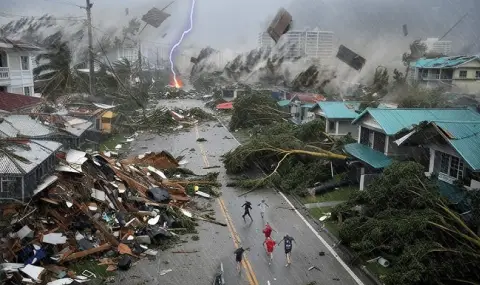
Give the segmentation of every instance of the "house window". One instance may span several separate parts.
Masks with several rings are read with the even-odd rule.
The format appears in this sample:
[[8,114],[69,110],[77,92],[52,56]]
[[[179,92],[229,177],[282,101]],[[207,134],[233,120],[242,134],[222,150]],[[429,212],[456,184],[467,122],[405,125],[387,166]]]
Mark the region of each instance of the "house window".
[[21,66],[22,70],[30,70],[30,58],[27,56],[21,56]]
[[476,71],[475,78],[478,80],[480,80],[480,71]]
[[461,70],[459,73],[459,78],[467,78],[467,71],[465,70]]
[[14,191],[15,189],[17,180],[13,177],[4,177],[0,178],[0,193],[9,193]]
[[385,150],[386,135],[382,133],[374,131],[373,145],[373,149],[383,153]]
[[446,175],[455,179],[462,179],[464,175],[464,163],[459,158],[445,153],[441,153],[440,173]]
[[329,128],[328,131],[330,133],[336,133],[335,121],[333,121],[329,120],[328,123],[329,123],[328,128]]
[[362,127],[361,126],[360,142],[361,144],[369,146],[370,140],[370,129]]
[[30,87],[24,87],[24,95],[29,96],[31,96],[30,89]]

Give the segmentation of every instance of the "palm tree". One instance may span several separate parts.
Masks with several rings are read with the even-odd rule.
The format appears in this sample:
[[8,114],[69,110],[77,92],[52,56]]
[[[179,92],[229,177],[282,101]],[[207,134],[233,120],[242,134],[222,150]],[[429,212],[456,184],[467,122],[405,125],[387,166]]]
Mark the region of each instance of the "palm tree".
[[66,93],[78,91],[80,86],[84,87],[87,91],[87,85],[85,81],[73,67],[72,53],[67,42],[63,42],[59,37],[48,44],[48,52],[41,54],[36,57],[36,61],[38,65],[33,71],[34,77],[41,87],[40,89],[41,93],[45,94],[48,99],[53,100]]

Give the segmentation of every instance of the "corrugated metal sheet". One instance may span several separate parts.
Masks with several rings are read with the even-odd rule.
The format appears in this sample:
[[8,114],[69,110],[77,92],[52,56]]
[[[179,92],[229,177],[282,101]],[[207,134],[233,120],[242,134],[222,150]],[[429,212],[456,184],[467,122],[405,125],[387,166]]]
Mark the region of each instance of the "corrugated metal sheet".
[[289,105],[290,104],[290,100],[280,100],[282,101],[278,101],[277,103],[280,107],[284,107]]
[[367,164],[376,169],[384,168],[390,165],[394,161],[382,153],[371,148],[365,145],[357,143],[351,143],[353,144],[348,144],[344,146],[345,152]]
[[422,58],[416,61],[415,63],[415,67],[420,68],[453,68],[457,66],[476,59],[480,59],[480,57],[476,56],[455,56],[453,57],[445,57],[426,59],[428,58]]
[[480,170],[480,120],[476,122],[456,122],[438,121],[434,122],[434,125],[441,129],[448,138],[450,144],[469,165],[473,169],[477,171]]
[[370,114],[382,128],[387,135],[393,135],[404,129],[410,129],[414,125],[418,124],[423,121],[431,122],[432,121],[480,121],[480,114],[473,109],[469,108],[455,108],[433,109],[392,109],[388,108],[384,109],[374,108],[368,108],[354,120],[353,123],[359,122],[366,113]]
[[61,148],[62,144],[58,142],[50,141],[46,141],[32,140],[27,143],[30,148],[29,150],[18,148],[14,148],[15,154],[24,158],[28,160],[31,163],[24,163],[17,160],[15,162],[11,159],[4,155],[0,155],[0,173],[5,174],[21,174],[28,173],[50,156],[54,152]]
[[354,119],[359,115],[356,111],[360,107],[360,102],[320,102],[316,104],[321,108],[324,113],[326,118],[331,119]]

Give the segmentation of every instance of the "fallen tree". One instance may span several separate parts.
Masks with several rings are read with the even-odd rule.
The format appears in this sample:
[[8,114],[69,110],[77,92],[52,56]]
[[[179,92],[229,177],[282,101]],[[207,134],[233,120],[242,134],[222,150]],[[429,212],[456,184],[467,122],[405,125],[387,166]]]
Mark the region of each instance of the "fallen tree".
[[317,119],[303,125],[297,126],[287,122],[261,127],[254,128],[251,140],[224,155],[223,161],[228,174],[241,174],[260,165],[269,174],[264,177],[256,179],[246,178],[240,178],[228,184],[232,186],[238,186],[248,188],[256,188],[272,184],[284,191],[300,193],[317,182],[327,181],[330,177],[330,168],[329,161],[334,160],[344,160],[348,157],[341,153],[341,146],[344,141],[335,141],[323,132],[324,128],[324,120]]
[[229,127],[231,131],[241,128],[247,128],[259,125],[268,125],[274,123],[281,122],[290,115],[280,110],[275,100],[268,94],[263,94],[254,90],[246,90],[247,94],[236,98],[233,102],[233,111]]
[[[332,212],[332,217],[342,221],[340,229],[340,240],[366,259],[376,258],[380,256],[390,261],[391,266],[381,278],[385,285],[401,284],[405,285],[456,284],[480,284],[480,237],[467,224],[459,213],[440,195],[436,185],[423,175],[424,170],[423,166],[413,162],[393,163],[364,191],[358,191],[346,202],[336,207]],[[472,209],[478,209],[478,198],[476,205],[469,204]],[[362,208],[361,213],[354,210],[359,204]]]

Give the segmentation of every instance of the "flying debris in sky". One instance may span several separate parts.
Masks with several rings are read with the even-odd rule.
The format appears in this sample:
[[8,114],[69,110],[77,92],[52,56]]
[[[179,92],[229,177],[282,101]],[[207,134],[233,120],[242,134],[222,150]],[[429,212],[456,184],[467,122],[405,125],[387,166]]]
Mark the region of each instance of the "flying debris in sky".
[[408,35],[408,31],[407,26],[405,23],[402,27],[403,28],[403,32],[404,36],[407,36]]
[[195,64],[198,63],[198,62],[197,58],[193,57],[191,57],[190,60],[190,62]]
[[336,57],[351,67],[356,70],[361,70],[365,64],[366,60],[366,59],[351,50],[346,47],[342,45],[340,45]]
[[267,33],[271,36],[273,40],[277,43],[281,36],[286,33],[290,30],[292,21],[292,17],[289,12],[284,9],[285,8],[280,8],[267,30]]
[[151,8],[144,16],[143,14],[142,20],[146,23],[156,28],[157,28],[171,15],[156,8]]

